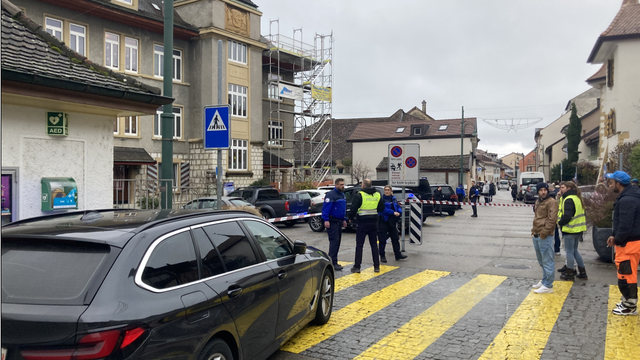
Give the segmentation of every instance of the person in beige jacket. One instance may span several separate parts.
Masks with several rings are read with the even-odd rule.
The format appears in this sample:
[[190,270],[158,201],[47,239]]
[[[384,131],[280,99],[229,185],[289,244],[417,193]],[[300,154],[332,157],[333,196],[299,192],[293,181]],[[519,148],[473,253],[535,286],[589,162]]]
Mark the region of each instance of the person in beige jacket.
[[538,199],[534,206],[534,215],[533,226],[531,232],[538,262],[543,271],[543,275],[542,280],[532,286],[537,294],[549,293],[553,293],[553,283],[555,274],[554,249],[554,230],[557,221],[558,205],[556,200],[548,196],[549,190],[547,183],[542,182],[537,184]]

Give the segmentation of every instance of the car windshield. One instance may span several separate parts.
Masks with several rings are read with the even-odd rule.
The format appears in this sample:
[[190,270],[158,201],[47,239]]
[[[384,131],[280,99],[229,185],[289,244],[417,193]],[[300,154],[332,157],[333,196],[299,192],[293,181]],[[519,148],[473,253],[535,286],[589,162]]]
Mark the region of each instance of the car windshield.
[[239,199],[230,199],[232,200],[228,200],[235,206],[241,207],[244,206],[251,206],[253,205],[243,200]]
[[528,185],[532,184],[536,185],[537,183],[545,181],[541,178],[522,178],[522,185]]

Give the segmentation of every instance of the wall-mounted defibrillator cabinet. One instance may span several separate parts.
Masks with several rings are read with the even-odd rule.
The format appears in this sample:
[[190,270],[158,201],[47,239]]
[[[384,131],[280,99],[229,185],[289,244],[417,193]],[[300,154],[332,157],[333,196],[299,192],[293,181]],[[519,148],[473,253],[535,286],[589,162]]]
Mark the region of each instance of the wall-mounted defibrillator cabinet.
[[42,189],[41,194],[41,211],[49,211],[69,209],[78,209],[78,196],[76,183],[73,178],[55,177],[49,178],[41,178],[41,185]]

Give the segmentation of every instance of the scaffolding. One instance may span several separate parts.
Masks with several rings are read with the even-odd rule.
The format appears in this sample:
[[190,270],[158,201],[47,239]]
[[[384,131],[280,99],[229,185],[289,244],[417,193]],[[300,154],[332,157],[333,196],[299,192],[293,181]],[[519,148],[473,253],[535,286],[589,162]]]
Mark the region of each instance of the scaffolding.
[[[304,43],[302,29],[294,29],[292,37],[280,35],[279,20],[271,20],[270,25],[270,32],[268,36],[269,48],[266,52],[263,63],[268,66],[267,75],[269,106],[269,115],[267,120],[268,134],[267,150],[278,157],[278,164],[272,164],[270,178],[273,179],[273,172],[283,174],[280,160],[283,156],[293,159],[294,172],[293,176],[296,181],[310,181],[317,183],[324,181],[330,173],[333,165],[331,135],[332,102],[331,95],[333,76],[333,33],[327,35],[315,34],[313,44]],[[287,128],[293,139],[284,139]],[[286,142],[292,145],[287,149]]]

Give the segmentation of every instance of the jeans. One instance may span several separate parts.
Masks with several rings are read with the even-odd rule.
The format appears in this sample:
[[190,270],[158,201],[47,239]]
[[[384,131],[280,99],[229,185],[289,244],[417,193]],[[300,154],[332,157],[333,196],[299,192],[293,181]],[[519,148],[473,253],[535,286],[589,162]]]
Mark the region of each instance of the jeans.
[[332,261],[333,265],[338,265],[338,254],[341,243],[341,239],[342,231],[343,220],[330,220],[330,226],[327,230],[329,242],[330,242],[329,247],[329,255]]
[[552,234],[543,239],[538,237],[533,237],[534,248],[536,252],[536,256],[540,266],[542,267],[543,273],[543,277],[541,281],[543,285],[548,288],[552,288],[555,274],[555,267],[553,245],[554,238]]
[[585,266],[582,258],[578,250],[578,246],[580,238],[582,238],[582,233],[571,234],[565,233],[564,236],[567,264],[567,268],[571,269],[575,269],[574,258],[577,263],[578,267],[584,268]]
[[558,253],[560,252],[561,240],[559,234],[558,226],[555,226],[554,237],[554,249],[556,253]]

